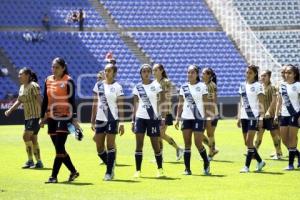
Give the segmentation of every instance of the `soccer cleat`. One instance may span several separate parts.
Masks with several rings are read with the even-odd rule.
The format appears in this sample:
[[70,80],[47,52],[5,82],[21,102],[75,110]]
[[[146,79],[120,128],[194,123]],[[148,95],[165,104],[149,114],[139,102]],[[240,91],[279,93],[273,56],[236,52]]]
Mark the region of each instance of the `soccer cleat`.
[[133,177],[136,178],[140,178],[141,176],[141,171],[137,171],[135,172]]
[[48,181],[45,182],[45,184],[52,183],[57,183],[58,181],[56,177],[49,177]]
[[240,170],[240,173],[249,173],[249,168],[246,166],[244,167]]
[[110,174],[106,173],[103,179],[105,181],[110,181],[114,178],[113,175],[114,174]]
[[37,161],[37,162],[33,167],[29,167],[31,168],[42,169],[44,167],[42,161]]
[[79,172],[76,171],[76,172],[71,173],[69,177],[68,182],[72,182],[73,181],[78,177],[79,177]]
[[267,164],[263,161],[261,161],[261,162],[257,164],[256,171],[257,172],[258,172],[262,171],[263,167]]
[[282,154],[276,154],[272,156],[271,159],[274,160],[281,160],[282,158]]
[[183,175],[192,175],[192,173],[190,169],[185,169],[183,173]]
[[214,149],[212,153],[213,154],[208,155],[208,159],[209,161],[213,160],[213,157],[220,152],[219,151],[218,149]]
[[272,158],[278,154],[275,152],[271,154],[270,155],[271,159]]
[[184,150],[182,148],[178,148],[176,151],[176,160],[178,161],[182,159],[180,158],[182,158],[184,154]]
[[210,166],[209,166],[203,170],[203,175],[207,175],[205,176],[211,175],[210,170]]
[[164,172],[162,168],[160,168],[159,170],[158,168],[157,177],[158,178],[160,178],[165,177]]
[[290,171],[294,170],[294,166],[292,165],[291,167],[290,165],[285,168],[283,169],[286,171]]
[[24,165],[22,168],[25,169],[30,168],[34,168],[35,165],[34,164],[33,160],[28,160]]

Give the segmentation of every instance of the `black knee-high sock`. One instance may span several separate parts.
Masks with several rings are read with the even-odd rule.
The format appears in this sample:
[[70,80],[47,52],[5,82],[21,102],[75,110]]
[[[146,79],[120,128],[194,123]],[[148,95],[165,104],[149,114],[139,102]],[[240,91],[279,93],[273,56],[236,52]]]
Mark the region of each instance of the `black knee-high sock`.
[[186,170],[190,170],[190,165],[191,153],[191,149],[185,149],[184,152],[184,161]]
[[262,160],[259,154],[258,153],[256,148],[254,149],[254,153],[255,159],[256,159],[258,163],[262,162]]
[[99,158],[103,161],[104,164],[107,164],[107,153],[104,149],[104,151],[100,153],[98,153]]
[[249,168],[251,163],[252,158],[255,153],[255,149],[253,148],[248,148],[246,159],[245,164],[245,166]]
[[162,159],[163,161],[162,157],[162,153],[161,152],[157,154],[155,154],[155,157],[157,164],[158,169],[162,168]]
[[141,166],[143,157],[143,153],[140,151],[136,151],[135,154],[136,169],[136,171],[141,171]]
[[202,157],[204,164],[204,169],[208,169],[206,168],[210,165],[209,164],[207,153],[205,148],[204,147],[200,150],[199,151],[201,157]]
[[58,174],[63,161],[62,162],[63,158],[61,157],[55,157],[53,165],[52,173],[51,177],[56,178],[57,178],[57,176]]
[[115,159],[116,153],[115,149],[111,149],[107,151],[107,168],[106,173],[108,174],[112,174],[114,165],[115,163]]
[[289,148],[289,166],[293,166],[294,162],[294,159],[297,153],[297,152],[296,148]]
[[71,160],[69,155],[67,154],[66,153],[66,157],[63,158],[63,162],[70,172],[72,173],[76,172],[76,170]]

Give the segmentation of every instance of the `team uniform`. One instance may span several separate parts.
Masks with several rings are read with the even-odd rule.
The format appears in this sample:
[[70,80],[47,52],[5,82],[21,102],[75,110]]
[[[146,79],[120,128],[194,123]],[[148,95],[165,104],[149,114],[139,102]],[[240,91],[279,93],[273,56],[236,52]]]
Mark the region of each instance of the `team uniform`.
[[[183,104],[183,108],[181,116],[182,121],[181,128],[182,130],[189,129],[195,132],[199,133],[203,133],[205,129],[205,112],[203,100],[203,96],[208,94],[207,86],[203,82],[199,82],[196,84],[192,85],[188,83],[181,86],[179,95],[183,97],[184,102]],[[190,148],[184,148],[184,160],[185,168],[184,175],[192,175],[190,168],[191,150]],[[198,149],[199,153],[202,158],[204,162],[204,174],[209,176],[210,172],[210,166],[206,150],[204,147],[202,149]]]
[[151,137],[159,137],[160,135],[160,113],[158,113],[158,94],[163,91],[162,90],[161,85],[154,81],[153,82],[147,85],[141,84],[141,83],[135,86],[133,90],[133,95],[137,96],[139,99],[138,107],[136,112],[136,116],[134,130],[135,133],[143,133],[147,132],[147,135]]
[[[217,93],[217,85],[212,81],[211,81],[207,84],[206,84],[208,91],[208,101],[211,103],[216,103],[213,101],[216,97]],[[213,105],[213,109],[212,112],[217,116],[213,119],[212,119],[211,123],[213,127],[216,127],[218,123],[218,111],[216,107],[214,106]]]
[[122,87],[118,82],[114,82],[113,84],[107,84],[102,81],[100,81],[95,84],[93,91],[97,95],[98,99],[98,106],[96,118],[96,134],[102,133],[113,134],[117,134],[118,130],[118,115],[117,98],[124,95]]
[[205,114],[203,102],[203,95],[207,95],[208,93],[207,86],[203,83],[200,82],[194,85],[186,84],[180,87],[180,96],[183,96],[184,101],[182,115],[181,113],[182,123],[181,130],[187,129],[191,129],[194,131],[199,132],[203,132],[205,128]]
[[41,115],[42,119],[46,114],[48,126],[48,132],[55,147],[56,152],[56,156],[53,164],[52,175],[46,183],[56,183],[58,174],[62,163],[66,166],[71,173],[68,181],[72,181],[80,175],[75,168],[65,148],[65,144],[69,133],[68,128],[68,124],[71,123],[73,118],[77,118],[77,109],[75,103],[75,85],[73,80],[69,75],[65,74],[60,80],[55,80],[54,75],[47,77],[45,83],[44,96]]
[[165,123],[168,127],[169,126],[173,125],[172,106],[172,98],[171,94],[172,90],[172,84],[170,80],[166,78],[164,78],[159,81],[159,82],[156,80],[153,82],[159,83],[161,85],[162,90],[165,94],[165,102],[164,102],[166,106],[166,112]]
[[252,130],[257,131],[258,129],[259,105],[259,101],[258,96],[262,94],[263,96],[264,94],[263,85],[258,82],[256,82],[251,84],[246,83],[242,83],[239,88],[239,95],[240,93],[242,99],[241,106],[241,111],[240,116],[242,127],[242,131],[245,135],[249,130]]
[[[265,115],[271,116],[268,118],[264,118],[263,121],[263,129],[265,129],[269,131],[272,131],[278,129],[278,125],[274,124],[275,108],[270,108],[270,106],[274,97],[276,98],[277,94],[277,92],[276,87],[269,84],[268,86],[264,87],[264,95],[265,93],[264,100],[264,107],[266,112]],[[271,109],[268,109],[269,108]]]
[[300,83],[298,82],[292,83],[294,84],[289,84],[285,82],[286,83],[281,83],[279,87],[279,92],[281,96],[282,100],[281,116],[280,121],[280,126],[289,126],[298,127],[298,122],[300,107],[299,97],[300,89]]
[[23,104],[25,121],[25,130],[33,132],[33,134],[38,134],[40,128],[39,126],[39,122],[41,110],[41,106],[36,97],[36,96],[40,95],[40,89],[39,85],[35,82],[31,81],[26,87],[23,85],[20,87],[18,100]]
[[[264,91],[263,86],[259,82],[255,82],[251,84],[245,82],[240,85],[239,92],[241,96],[242,100],[241,105],[241,110],[240,117],[242,125],[242,130],[243,134],[248,134],[248,131],[258,131],[259,106],[259,95],[264,95]],[[256,170],[260,172],[265,165],[265,162],[263,161],[258,153],[256,148],[252,148],[248,147],[246,159],[245,163],[245,167],[239,172],[244,173],[248,173],[252,158],[254,157],[257,161],[257,166]]]

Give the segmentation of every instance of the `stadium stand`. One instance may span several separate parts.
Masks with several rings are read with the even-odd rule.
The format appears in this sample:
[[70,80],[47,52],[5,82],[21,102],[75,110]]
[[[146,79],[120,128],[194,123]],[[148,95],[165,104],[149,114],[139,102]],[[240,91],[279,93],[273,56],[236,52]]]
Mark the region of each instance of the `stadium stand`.
[[218,25],[212,14],[206,6],[203,0],[175,0],[177,1],[169,0],[149,0],[145,1],[137,0],[131,0],[127,1],[119,0],[100,0],[111,13],[120,25],[124,27],[217,27]]
[[88,0],[80,0],[82,1],[74,0],[5,0],[1,1],[0,12],[0,26],[16,26],[20,27],[37,26],[42,26],[41,21],[45,13],[49,15],[50,19],[51,26],[79,26],[75,23],[68,23],[66,20],[68,16],[74,11],[78,11],[81,7],[86,14],[86,17],[84,27],[104,27],[105,23],[104,22],[96,11],[91,5]]
[[300,0],[234,0],[234,4],[244,18],[248,23],[248,25],[253,26],[267,27],[270,26],[283,26],[300,25]]

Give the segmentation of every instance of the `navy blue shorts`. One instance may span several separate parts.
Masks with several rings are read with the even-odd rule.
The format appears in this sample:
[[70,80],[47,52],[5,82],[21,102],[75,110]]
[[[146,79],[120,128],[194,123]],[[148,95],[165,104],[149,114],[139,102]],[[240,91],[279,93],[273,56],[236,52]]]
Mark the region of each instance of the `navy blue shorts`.
[[286,126],[299,127],[298,122],[298,120],[299,116],[297,115],[295,116],[281,116],[280,119],[280,126]]
[[28,131],[33,132],[34,135],[37,135],[40,129],[39,122],[39,118],[32,118],[34,119],[25,120],[25,131]]
[[136,118],[136,120],[134,126],[134,133],[137,134],[143,134],[148,133],[146,134],[150,137],[160,137],[160,127],[161,121],[159,120],[152,120],[148,119]]
[[247,131],[258,131],[258,119],[241,119],[242,131],[245,134],[249,132]]
[[165,120],[165,125],[170,126],[174,125],[173,124],[173,118],[172,114],[167,114]]
[[96,120],[95,130],[96,134],[117,134],[118,132],[118,124],[119,124],[118,120],[110,121],[102,121]]
[[263,129],[270,131],[271,131],[275,130],[279,128],[278,125],[274,124],[274,118],[264,118],[263,121]]
[[181,127],[181,130],[187,129],[191,129],[196,132],[204,132],[205,128],[206,122],[205,120],[197,120],[183,119]]
[[220,117],[216,117],[211,121],[211,125],[214,127],[217,127],[218,122],[219,118]]
[[69,133],[68,128],[68,123],[72,122],[69,120],[55,120],[51,118],[49,118],[47,119],[48,127],[48,133],[51,135],[55,135],[57,133]]

